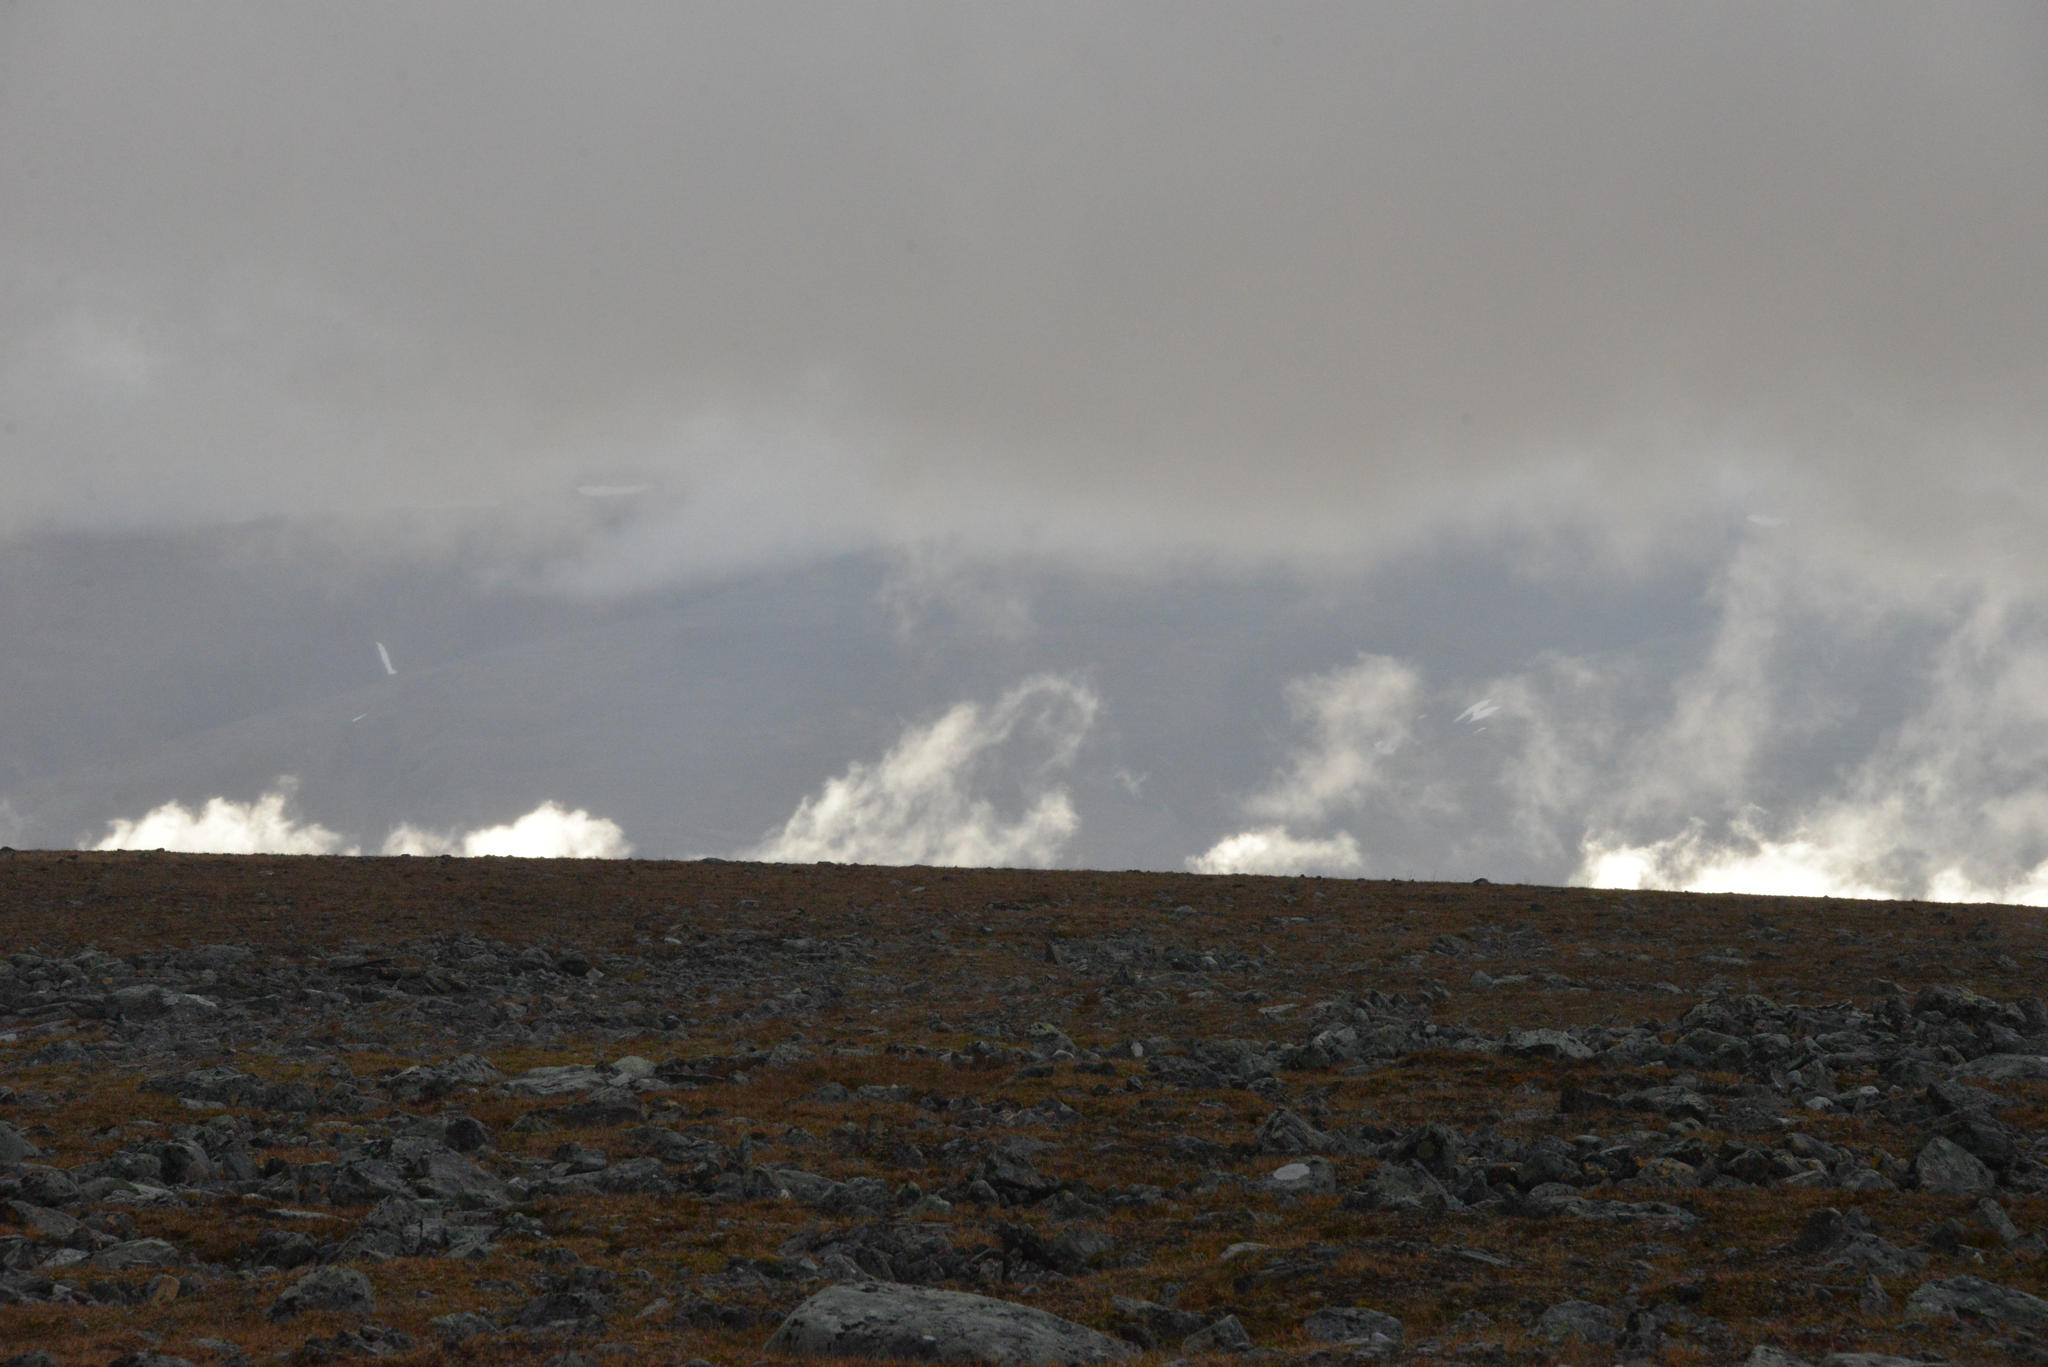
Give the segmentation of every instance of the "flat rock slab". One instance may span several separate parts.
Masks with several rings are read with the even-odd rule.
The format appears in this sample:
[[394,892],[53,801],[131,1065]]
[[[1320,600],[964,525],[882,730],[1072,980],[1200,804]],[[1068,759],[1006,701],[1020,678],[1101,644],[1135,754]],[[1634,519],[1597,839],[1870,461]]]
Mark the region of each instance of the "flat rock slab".
[[765,1350],[812,1356],[978,1363],[999,1367],[1052,1367],[1056,1364],[1089,1364],[1122,1360],[1137,1353],[1132,1345],[1032,1307],[973,1294],[873,1282],[828,1287],[799,1305],[768,1340]]
[[1972,1276],[1960,1276],[1926,1283],[1911,1293],[1905,1308],[1908,1314],[1928,1317],[1951,1318],[1960,1314],[2034,1330],[2048,1329],[2048,1300]]
[[1953,1072],[1954,1077],[1981,1081],[2004,1082],[2038,1080],[2048,1080],[2048,1056],[2012,1054],[1994,1054],[1983,1056],[1960,1065]]

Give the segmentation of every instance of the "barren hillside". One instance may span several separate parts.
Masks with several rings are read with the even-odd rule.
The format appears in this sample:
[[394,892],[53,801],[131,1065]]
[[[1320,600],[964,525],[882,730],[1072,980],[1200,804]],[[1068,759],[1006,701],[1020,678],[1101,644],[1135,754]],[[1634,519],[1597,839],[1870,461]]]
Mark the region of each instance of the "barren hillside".
[[[0,1362],[455,1362],[750,1363],[800,1355],[1230,1358],[1263,1363],[1766,1363],[1859,1352],[1974,1363],[2048,1357],[2048,1018],[2039,999],[2048,950],[2038,910],[1313,879],[684,863],[232,857],[0,852]],[[854,1292],[898,1333],[941,1303],[969,1321],[965,1339],[851,1331],[824,1312]],[[1031,1332],[975,1326],[976,1305],[911,1289],[972,1293],[1044,1312]]]

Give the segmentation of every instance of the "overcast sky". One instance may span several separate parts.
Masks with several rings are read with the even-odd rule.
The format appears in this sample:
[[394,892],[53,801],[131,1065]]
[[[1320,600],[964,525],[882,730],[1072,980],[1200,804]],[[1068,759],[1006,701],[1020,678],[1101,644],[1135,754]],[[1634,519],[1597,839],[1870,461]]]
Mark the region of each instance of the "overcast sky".
[[0,4],[0,833],[28,843],[242,841],[249,846],[588,851],[1521,877],[2048,899],[2048,13],[2038,5],[904,5],[280,7]]

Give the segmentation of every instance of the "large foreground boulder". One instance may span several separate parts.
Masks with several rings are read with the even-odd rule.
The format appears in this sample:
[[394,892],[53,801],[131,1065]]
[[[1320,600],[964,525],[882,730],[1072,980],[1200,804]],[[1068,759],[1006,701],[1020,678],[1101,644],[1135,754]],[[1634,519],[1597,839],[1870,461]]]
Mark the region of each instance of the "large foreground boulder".
[[1052,1367],[1056,1364],[1092,1364],[1126,1359],[1136,1352],[1132,1345],[1032,1307],[973,1294],[874,1282],[830,1286],[797,1306],[767,1342],[766,1350],[811,1356],[977,1363],[998,1367]]

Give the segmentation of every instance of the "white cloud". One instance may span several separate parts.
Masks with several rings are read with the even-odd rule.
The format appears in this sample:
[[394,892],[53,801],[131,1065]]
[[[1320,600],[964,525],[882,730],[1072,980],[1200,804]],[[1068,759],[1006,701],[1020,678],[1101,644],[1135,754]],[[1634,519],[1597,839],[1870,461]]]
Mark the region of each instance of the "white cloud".
[[1989,885],[1978,883],[1957,867],[1941,869],[1929,879],[1925,898],[1934,901],[1972,903],[1999,903],[2048,907],[2048,861],[2044,861],[2019,876],[2001,884]]
[[[1686,706],[1712,689],[1684,686],[1672,725],[1640,735],[1631,749],[1649,776],[1619,788],[1614,802],[1589,805],[1576,881],[1599,885],[1963,901],[2048,903],[2048,646],[2040,611],[1990,596],[1963,605],[1909,604],[1877,596],[1860,606],[1831,603],[1819,630],[1790,630],[1796,603],[1757,613],[1756,637],[1814,635],[1831,674],[1841,672],[1860,617],[1909,621],[1931,636],[1895,715],[1858,729],[1852,708],[1833,716],[1792,668],[1760,651],[1731,672],[1721,651],[1704,672],[1740,675],[1746,698],[1724,725],[1697,727],[1699,712]],[[1730,796],[1768,782],[1778,752],[1830,734],[1846,737],[1851,757],[1818,785],[1809,778],[1771,813],[1754,806],[1727,814]],[[1707,766],[1699,743],[1709,734],[1740,734],[1748,752],[1736,769]],[[1651,813],[1685,812],[1679,834],[1659,835]],[[1867,686],[1859,702],[1865,711],[1879,712]]]
[[1866,873],[1880,853],[1878,829],[1845,813],[1827,829],[1803,829],[1781,840],[1764,837],[1751,822],[1738,822],[1732,840],[1714,840],[1697,824],[1663,841],[1633,846],[1589,841],[1573,883],[1597,887],[1814,897],[1887,898],[1897,895],[1897,889],[1870,881]]
[[1293,681],[1286,687],[1290,710],[1310,731],[1310,739],[1297,749],[1288,768],[1272,785],[1246,802],[1246,810],[1254,816],[1278,820],[1323,818],[1336,809],[1350,805],[1384,782],[1386,762],[1409,740],[1420,689],[1419,675],[1410,664],[1384,656],[1362,654],[1352,666]]
[[[1100,702],[1093,689],[1067,676],[1039,675],[1023,681],[990,706],[962,701],[931,724],[910,727],[882,759],[874,763],[857,762],[802,802],[781,829],[746,854],[777,863],[818,861],[972,866],[1047,865],[1054,861],[1080,825],[1067,790],[1051,782],[1053,775],[1069,767],[1092,725]],[[1014,789],[1014,815],[1004,815],[986,789],[999,783]]]
[[222,797],[212,797],[196,812],[173,800],[153,809],[137,820],[118,819],[110,822],[107,835],[90,848],[98,850],[162,850],[196,853],[325,855],[358,853],[356,846],[345,845],[343,837],[317,823],[301,822],[291,811],[294,785],[288,779],[253,802],[241,803]]
[[[137,818],[110,821],[107,835],[90,847],[97,850],[163,850],[194,853],[344,855],[360,854],[360,847],[325,826],[299,819],[293,810],[296,782],[288,778],[247,804],[223,797],[211,797],[196,811],[172,800]],[[566,811],[550,800],[508,824],[455,833],[438,833],[402,823],[383,841],[382,854],[449,854],[471,856],[497,855],[534,858],[624,858],[632,851],[619,825],[581,809]]]
[[1752,824],[1738,823],[1733,838],[1714,840],[1698,822],[1678,835],[1653,843],[1633,846],[1589,840],[1573,883],[1595,887],[1785,896],[1897,899],[2048,906],[2048,861],[1991,883],[1980,882],[1954,863],[1924,876],[1896,868],[1901,862],[1924,865],[1923,852],[1901,847],[1902,831],[1896,813],[1846,807],[1835,810],[1820,826],[1800,826],[1783,838],[1768,838]]
[[1361,654],[1352,665],[1291,681],[1285,688],[1289,710],[1308,733],[1270,785],[1243,802],[1245,813],[1270,823],[1233,833],[1185,862],[1198,873],[1359,873],[1365,862],[1353,835],[1342,831],[1323,837],[1293,835],[1288,822],[1322,823],[1339,810],[1358,808],[1366,798],[1390,785],[1389,761],[1410,742],[1421,686],[1419,675],[1410,664],[1384,656]]
[[1326,839],[1294,838],[1284,827],[1274,826],[1240,832],[1222,839],[1203,854],[1189,858],[1186,864],[1194,872],[1204,874],[1257,874],[1278,875],[1318,873],[1355,875],[1363,871],[1364,861],[1353,837],[1344,831]]
[[633,852],[620,827],[608,819],[593,816],[584,809],[565,810],[550,800],[509,823],[458,833],[437,833],[405,823],[392,831],[381,848],[384,854],[491,856],[530,858],[626,858]]

